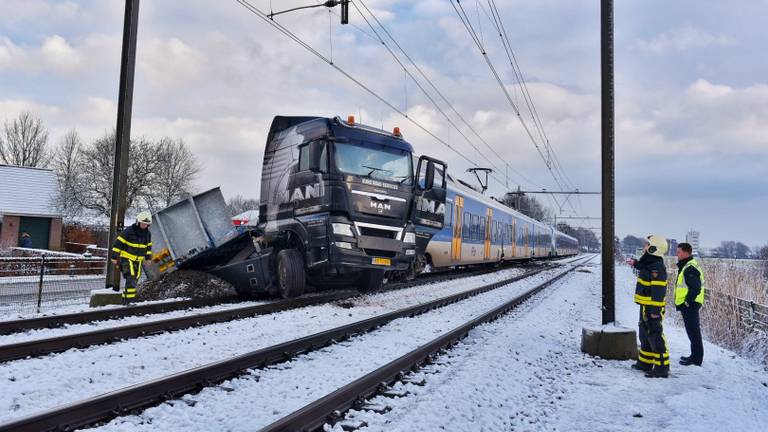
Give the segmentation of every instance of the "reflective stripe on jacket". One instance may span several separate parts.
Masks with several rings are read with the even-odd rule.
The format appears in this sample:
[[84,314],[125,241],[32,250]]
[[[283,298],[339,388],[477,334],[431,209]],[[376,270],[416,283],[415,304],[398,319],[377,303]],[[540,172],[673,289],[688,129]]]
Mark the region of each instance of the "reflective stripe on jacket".
[[695,259],[691,258],[678,272],[675,290],[675,305],[677,306],[685,303],[689,292],[689,288],[685,276],[686,271],[690,268],[694,269],[698,272],[700,283],[700,289],[694,300],[696,303],[703,304],[704,300],[705,280],[703,271],[699,263]]
[[151,239],[151,235],[149,229],[141,229],[137,224],[133,224],[125,229],[123,232],[118,235],[112,247],[110,255],[112,259],[122,258],[132,262],[140,262],[146,259],[151,259],[152,253],[151,248],[152,244]]
[[635,303],[645,306],[645,311],[650,314],[659,315],[665,304],[667,281],[667,272],[662,258],[646,253],[641,258],[634,266],[638,271],[638,275],[634,299]]

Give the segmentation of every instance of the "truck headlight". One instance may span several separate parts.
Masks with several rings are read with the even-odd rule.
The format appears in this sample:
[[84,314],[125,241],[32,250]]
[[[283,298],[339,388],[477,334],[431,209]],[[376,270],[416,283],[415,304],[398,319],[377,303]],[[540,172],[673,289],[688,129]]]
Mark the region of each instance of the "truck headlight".
[[416,241],[415,234],[414,232],[406,232],[404,235],[403,239],[404,243],[415,244]]
[[335,245],[340,248],[345,249],[353,249],[352,244],[348,242],[334,242],[334,246]]
[[332,229],[334,234],[342,235],[347,236],[353,237],[354,236],[351,225],[342,223],[332,223]]

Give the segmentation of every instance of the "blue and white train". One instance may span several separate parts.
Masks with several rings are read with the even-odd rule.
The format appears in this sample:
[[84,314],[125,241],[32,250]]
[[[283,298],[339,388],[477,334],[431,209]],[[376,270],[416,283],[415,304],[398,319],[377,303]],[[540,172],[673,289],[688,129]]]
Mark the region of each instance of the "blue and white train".
[[535,220],[496,201],[483,195],[465,183],[456,180],[449,174],[446,179],[447,193],[444,211],[444,221],[443,228],[439,230],[425,226],[417,226],[417,258],[415,266],[416,272],[420,272],[427,265],[434,269],[505,261],[537,259],[576,255],[579,249],[578,240],[558,231],[554,227]]

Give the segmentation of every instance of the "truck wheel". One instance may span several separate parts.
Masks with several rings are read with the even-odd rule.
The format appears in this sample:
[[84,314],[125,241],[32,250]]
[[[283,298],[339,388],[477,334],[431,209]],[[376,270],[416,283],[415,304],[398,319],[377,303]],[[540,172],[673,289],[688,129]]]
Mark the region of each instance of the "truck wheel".
[[358,291],[363,292],[368,292],[377,290],[381,289],[383,284],[384,274],[384,270],[370,269],[364,269],[358,281],[357,285],[358,287]]
[[285,299],[299,296],[304,293],[306,281],[303,257],[299,251],[295,249],[286,249],[279,252],[277,258],[277,272],[278,290],[281,297]]

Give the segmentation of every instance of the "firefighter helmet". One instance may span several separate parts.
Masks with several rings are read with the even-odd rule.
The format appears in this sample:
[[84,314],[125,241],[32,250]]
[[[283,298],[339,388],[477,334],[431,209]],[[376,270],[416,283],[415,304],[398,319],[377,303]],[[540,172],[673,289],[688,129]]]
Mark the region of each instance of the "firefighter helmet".
[[141,211],[137,216],[137,222],[140,223],[151,225],[152,223],[152,216],[150,212],[146,211]]
[[649,244],[648,253],[656,256],[663,257],[668,250],[668,243],[665,237],[661,235],[657,234],[653,234],[646,237]]

